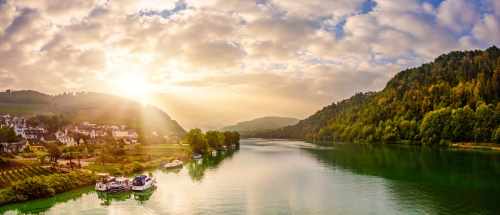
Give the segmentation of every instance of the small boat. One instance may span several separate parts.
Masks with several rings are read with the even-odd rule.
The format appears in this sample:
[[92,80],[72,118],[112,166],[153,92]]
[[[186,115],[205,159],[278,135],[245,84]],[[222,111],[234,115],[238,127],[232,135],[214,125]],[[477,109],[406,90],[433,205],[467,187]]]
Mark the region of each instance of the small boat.
[[170,163],[168,163],[164,165],[165,170],[166,169],[170,169],[179,167],[183,166],[183,161],[178,160],[174,160]]
[[222,146],[221,149],[221,151],[227,151],[227,147],[226,146]]
[[132,183],[130,183],[130,179],[123,177],[119,177],[114,180],[116,181],[111,183],[111,187],[109,191],[111,193],[118,193],[123,192],[130,191],[132,187]]
[[210,153],[214,156],[218,155],[217,154],[217,151],[215,150],[214,150]]
[[115,177],[110,177],[109,174],[104,173],[100,173],[97,175],[101,177],[96,182],[95,189],[96,191],[100,191],[104,192],[109,190],[111,187],[111,183],[115,181]]
[[202,156],[201,154],[196,154],[198,153],[194,154],[193,158],[195,159],[199,159],[203,157]]
[[134,177],[132,184],[133,184],[132,189],[134,191],[143,191],[154,186],[155,180],[155,178],[153,177],[151,178],[146,175],[139,175]]
[[234,145],[233,143],[231,146],[232,149],[235,149],[236,147],[235,143]]

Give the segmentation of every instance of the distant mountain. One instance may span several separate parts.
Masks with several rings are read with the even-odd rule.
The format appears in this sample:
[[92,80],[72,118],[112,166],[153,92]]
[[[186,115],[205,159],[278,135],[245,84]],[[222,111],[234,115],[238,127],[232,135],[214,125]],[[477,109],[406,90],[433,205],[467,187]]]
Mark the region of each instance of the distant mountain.
[[449,145],[454,142],[500,142],[500,50],[494,46],[484,51],[480,50],[468,51],[455,51],[448,54],[441,55],[432,62],[424,64],[419,67],[407,69],[398,73],[389,81],[384,89],[379,92],[357,93],[350,98],[327,106],[295,125],[260,133],[254,136],[269,138],[287,138],[317,140],[331,140],[400,142],[408,144]]
[[259,132],[280,128],[286,126],[296,124],[301,120],[295,118],[285,117],[281,117],[269,116],[271,117],[266,117],[255,119],[250,121],[240,122],[235,125],[225,127],[219,130],[224,131],[236,131],[243,135],[249,135],[254,133]]
[[42,93],[30,90],[24,90],[26,91],[0,92],[0,114],[9,114],[13,116],[55,115],[77,122],[83,122],[83,121],[114,125],[128,124],[132,128],[142,131],[154,131],[166,134],[182,134],[186,132],[176,121],[171,119],[165,112],[153,106],[149,105],[145,106],[137,102],[109,94],[92,92],[86,93],[66,93],[54,96],[47,95]]

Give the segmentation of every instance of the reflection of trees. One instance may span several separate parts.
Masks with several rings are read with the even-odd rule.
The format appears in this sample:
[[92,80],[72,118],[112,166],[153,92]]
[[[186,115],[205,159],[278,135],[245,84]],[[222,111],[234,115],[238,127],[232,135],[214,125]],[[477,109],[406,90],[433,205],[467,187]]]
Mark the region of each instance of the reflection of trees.
[[132,191],[125,192],[121,193],[110,194],[109,192],[100,192],[96,191],[97,194],[99,199],[103,201],[102,202],[101,205],[106,206],[112,205],[111,204],[111,202],[116,201],[114,202],[124,201],[130,198],[131,198]]
[[20,203],[12,204],[0,207],[0,214],[3,214],[9,211],[17,211],[18,214],[38,214],[46,212],[50,210],[54,206],[60,203],[63,203],[81,198],[83,194],[89,194],[94,192],[94,186],[90,186],[83,188],[79,189],[69,192],[62,193],[50,198],[46,198],[34,200],[30,200],[29,204],[24,203]]
[[495,179],[500,178],[500,154],[496,152],[490,152],[466,150],[453,150],[442,148],[435,148],[416,146],[370,144],[343,144],[319,143],[318,145],[328,144],[334,148],[329,150],[309,148],[302,149],[327,167],[346,170],[353,173],[389,179],[393,182],[387,183],[390,192],[395,195],[396,206],[403,211],[417,213],[441,214],[445,213],[464,214],[500,214],[497,197],[500,196],[500,181]]
[[438,148],[415,146],[392,145],[376,144],[334,144],[335,150],[304,149],[319,161],[329,166],[340,167],[356,173],[378,176],[394,180],[423,184],[446,186],[477,188],[500,188],[500,181],[491,179],[500,178],[500,154],[493,152],[474,151],[468,150],[452,150],[444,148]]
[[192,180],[202,180],[204,175],[204,171],[207,169],[214,169],[218,167],[224,159],[231,159],[233,156],[238,150],[228,149],[224,154],[219,152],[216,156],[209,155],[205,156],[201,159],[193,160],[189,162],[188,161],[186,165],[188,168],[188,173],[190,176]]
[[145,202],[149,200],[153,193],[157,188],[157,186],[154,186],[150,188],[141,192],[134,192],[134,199],[138,201],[140,204],[144,204]]

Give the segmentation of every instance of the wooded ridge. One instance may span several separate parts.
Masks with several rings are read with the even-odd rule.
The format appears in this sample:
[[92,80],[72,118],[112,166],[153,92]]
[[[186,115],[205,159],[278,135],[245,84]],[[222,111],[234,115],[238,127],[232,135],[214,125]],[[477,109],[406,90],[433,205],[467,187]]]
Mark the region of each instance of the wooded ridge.
[[479,50],[471,51],[455,51],[439,56],[435,61],[402,71],[389,81],[384,89],[379,92],[357,93],[349,99],[344,100],[325,107],[298,124],[271,131],[260,133],[254,136],[269,138],[291,138],[313,140],[330,140],[399,142],[408,144],[443,145],[449,145],[455,142],[491,142],[500,143],[500,50],[494,46],[484,51]]

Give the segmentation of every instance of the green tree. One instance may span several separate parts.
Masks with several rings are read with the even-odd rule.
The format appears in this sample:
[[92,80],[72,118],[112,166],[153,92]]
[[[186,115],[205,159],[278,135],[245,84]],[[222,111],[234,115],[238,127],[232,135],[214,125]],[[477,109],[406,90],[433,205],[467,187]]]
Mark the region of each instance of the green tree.
[[219,143],[219,132],[217,131],[210,130],[206,132],[206,139],[208,144],[210,148],[215,149],[218,147]]
[[190,130],[187,135],[187,140],[189,145],[193,151],[193,152],[201,154],[205,154],[208,150],[208,144],[205,135],[199,128],[195,128]]
[[494,110],[492,105],[486,106],[488,105],[482,105],[476,109],[476,119],[474,129],[474,133],[475,141],[480,142],[489,142],[491,139],[492,132],[494,128],[494,120],[493,120],[495,115]]
[[87,145],[87,150],[89,154],[93,154],[95,152],[95,148],[96,148],[94,145],[90,144]]
[[453,141],[457,142],[462,141],[474,141],[473,132],[475,118],[475,114],[472,110],[467,104],[463,109],[461,108],[456,109],[452,111],[452,117],[451,124],[453,136]]
[[52,160],[57,161],[57,159],[61,156],[61,152],[56,144],[48,143],[47,146],[48,154],[50,155],[51,159]]
[[426,114],[421,125],[421,129],[420,133],[422,137],[422,144],[432,145],[439,144],[443,140],[451,140],[452,134],[450,123],[451,119],[451,114],[452,112],[450,108],[443,108],[436,111],[432,111]]

